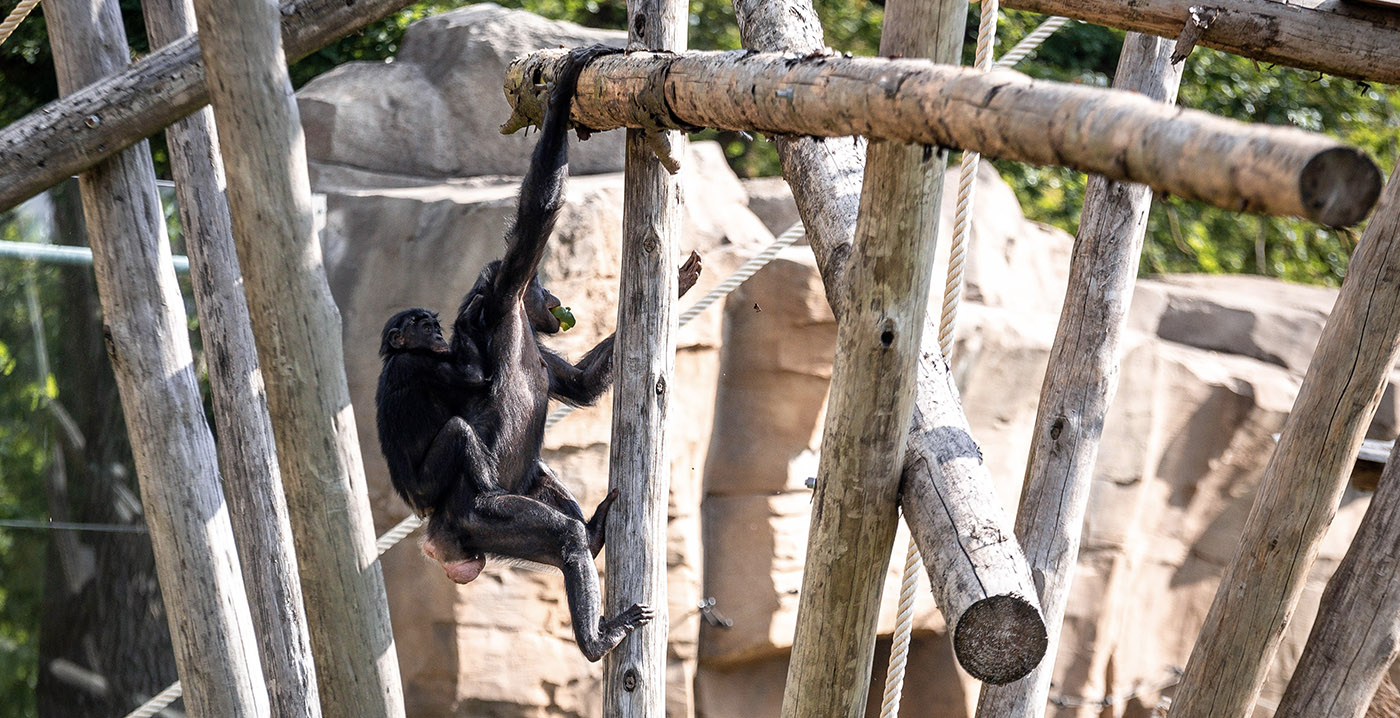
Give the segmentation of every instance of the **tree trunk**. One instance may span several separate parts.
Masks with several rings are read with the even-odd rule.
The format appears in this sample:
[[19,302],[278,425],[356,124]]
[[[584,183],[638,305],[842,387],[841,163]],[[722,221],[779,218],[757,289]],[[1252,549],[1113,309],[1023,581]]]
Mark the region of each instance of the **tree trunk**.
[[[59,397],[48,408],[60,445],[46,490],[50,517],[55,521],[127,525],[140,531],[125,532],[49,531],[43,610],[39,634],[39,672],[36,700],[40,716],[120,716],[159,692],[178,677],[149,534],[144,530],[134,468],[116,383],[103,343],[102,314],[91,269],[83,266],[61,268],[58,281],[67,300],[63,321],[57,325],[60,350],[53,353],[53,369]],[[81,242],[85,234],[76,182],[66,182],[53,189],[55,237],[63,241]]]
[[1393,171],[1377,214],[1368,225],[1353,255],[1335,307],[1326,325],[1276,449],[1267,466],[1235,556],[1219,587],[1174,699],[1172,717],[1246,716],[1256,697],[1282,633],[1293,612],[1320,543],[1336,511],[1341,494],[1400,347],[1400,172]]
[[339,314],[330,294],[313,219],[302,132],[280,40],[276,5],[264,0],[196,0],[195,5],[220,142],[227,164],[228,198],[249,309],[263,373],[295,539],[323,710],[330,716],[403,716],[403,698],[382,573],[378,562],[361,458],[345,375]]
[[[1062,623],[1077,562],[1080,539],[1105,417],[1116,392],[1121,339],[1133,293],[1153,193],[1148,187],[1093,176],[1089,181],[1070,268],[1068,289],[1042,389],[1016,531],[1038,583],[1040,603],[1048,633],[1048,656],[1029,676],[1009,685],[983,688],[977,715],[992,718],[1043,716],[1046,707]],[[1176,42],[1132,33],[1125,38],[1113,87],[1139,93],[1159,103],[1174,104],[1182,69],[1169,61]]]
[[[838,321],[838,346],[826,419],[796,628],[782,711],[786,718],[864,715],[873,657],[881,592],[898,519],[897,497],[915,390],[916,370],[929,289],[946,152],[882,139],[869,143],[855,238],[844,282],[849,299]],[[891,0],[887,6],[880,53],[930,58],[953,63],[960,54],[966,3],[961,0],[927,3],[916,0]]]
[[[1229,209],[1308,218],[1322,224],[1340,226],[1358,222],[1372,208],[1382,183],[1378,168],[1364,154],[1324,136],[1289,127],[1252,125],[1152,101],[1133,93],[1031,79],[1013,71],[984,72],[913,59],[850,58],[824,54],[799,58],[777,53],[754,54],[736,51],[665,55],[637,53],[602,58],[582,72],[574,119],[596,130],[657,125],[670,128],[700,127],[833,137],[853,135],[972,150],[995,157],[1042,165],[1060,165],[1122,181],[1140,182],[1155,189]],[[559,62],[561,51],[540,51],[516,59],[507,70],[506,93],[518,112],[503,130],[521,127],[538,115],[539,103],[533,83],[542,63]]]
[[[7,210],[51,186],[102,161],[209,103],[209,94],[197,37],[184,37],[103,78],[93,78],[91,85],[53,102],[0,129],[0,211]],[[404,7],[412,0],[289,0],[281,9],[283,39],[289,59],[297,60]]]
[[1262,61],[1338,75],[1356,80],[1400,84],[1400,15],[1392,8],[1367,6],[1345,0],[1209,0],[1209,5],[1196,0],[1135,0],[1129,4],[1118,0],[1002,0],[1007,8],[1068,17],[1091,23],[1175,39],[1188,24],[1193,5],[1220,11],[1198,40],[1197,44]]
[[[669,617],[667,611],[667,514],[670,479],[668,411],[671,393],[677,390],[674,377],[677,279],[674,269],[682,218],[679,180],[664,168],[652,148],[662,147],[668,158],[683,154],[685,139],[679,132],[632,130],[627,132],[621,277],[619,289],[609,486],[621,493],[609,516],[609,548],[606,554],[605,612],[612,617],[635,603],[650,604],[656,615],[649,624],[639,627],[604,659],[603,715],[625,718],[659,717],[666,715],[666,676]],[[687,4],[678,0],[628,0],[629,48],[680,52],[686,48]]]
[[[168,127],[167,140],[207,365],[218,438],[220,464],[262,661],[274,715],[287,718],[319,718],[321,712],[291,530],[269,415],[234,244],[212,111],[208,106]],[[194,10],[191,0],[142,0],[148,36],[153,45],[169,44],[195,32]]]
[[[180,675],[186,689],[186,704],[195,714],[228,716],[263,715],[269,708],[227,510],[222,497],[213,438],[205,421],[185,325],[184,307],[175,277],[148,149],[142,143],[80,176],[79,180],[104,318],[104,338],[121,397]],[[62,93],[67,94],[126,65],[128,49],[116,1],[46,0],[44,8]]]
[[[990,624],[1004,640],[988,646],[1006,649],[999,658],[959,652],[958,658],[963,667],[1007,680],[1018,677],[1038,662],[1044,651],[1044,634],[1029,570],[1012,530],[1010,518],[997,502],[991,478],[981,459],[947,365],[938,353],[924,353],[918,361],[919,378],[902,482],[904,513],[928,569],[935,597],[951,626],[960,624],[970,608],[987,601],[1029,604],[1032,610],[999,614],[1004,621]],[[835,315],[840,316],[845,309],[844,278],[855,229],[864,160],[861,139],[830,141],[808,137],[778,136],[776,143],[784,174],[794,194]],[[809,3],[804,0],[767,1],[737,0],[735,10],[746,46],[759,51],[789,50],[800,54],[823,48],[821,29]],[[936,320],[925,325],[924,336],[938,337]]]

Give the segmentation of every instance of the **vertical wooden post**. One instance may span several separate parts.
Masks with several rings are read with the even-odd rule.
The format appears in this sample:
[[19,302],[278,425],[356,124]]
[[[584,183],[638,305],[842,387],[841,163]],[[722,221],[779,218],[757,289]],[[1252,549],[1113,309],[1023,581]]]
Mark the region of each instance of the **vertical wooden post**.
[[[664,715],[668,627],[666,574],[667,510],[670,479],[668,409],[674,381],[676,275],[674,269],[682,215],[679,180],[663,169],[651,146],[665,147],[674,158],[683,154],[686,139],[678,132],[627,130],[621,282],[619,294],[610,470],[610,485],[621,493],[609,516],[604,609],[610,617],[636,602],[649,604],[657,614],[651,623],[636,630],[605,658],[603,716],[626,718],[659,718]],[[685,51],[688,4],[680,0],[628,0],[629,49]]]
[[383,578],[377,558],[363,471],[343,364],[340,318],[329,291],[312,214],[303,138],[279,33],[279,10],[274,0],[196,0],[200,42],[226,170],[235,241],[263,373],[294,534],[322,705],[327,716],[403,716],[402,690],[389,622]]
[[[1152,195],[1148,186],[1090,177],[1072,260],[1068,289],[1041,394],[1035,432],[1015,530],[1039,584],[1039,594],[1048,637],[1048,649],[1039,666],[1026,677],[1005,686],[984,686],[977,715],[992,718],[1044,715],[1061,627],[1076,563],[1085,512],[1105,416],[1116,391],[1121,339],[1135,283]],[[1169,63],[1174,41],[1131,33],[1125,38],[1113,87],[1134,91],[1163,102],[1175,102],[1182,66]]]
[[1337,504],[1400,347],[1400,174],[1392,173],[1376,214],[1365,229],[1275,451],[1266,468],[1236,554],[1220,585],[1173,701],[1171,716],[1247,716],[1262,684],[1266,670],[1299,597],[1321,541],[1337,509]]
[[[143,142],[80,175],[82,197],[104,317],[107,346],[122,401],[179,671],[190,714],[234,717],[267,715],[268,703],[227,509],[221,494],[214,441],[204,420],[187,333],[183,305],[173,269],[148,146]],[[127,65],[128,49],[117,0],[46,0],[43,4],[62,94],[69,94]],[[88,123],[102,123],[101,115],[92,115]]]
[[[219,433],[219,458],[266,681],[270,687],[271,714],[287,718],[319,718],[321,712],[292,534],[268,409],[234,243],[212,110],[206,106],[165,130],[183,230],[190,260],[191,278],[208,367],[214,413]],[[148,38],[153,47],[165,46],[196,32],[192,0],[142,0]]]
[[[1331,718],[1359,718],[1366,714],[1388,669],[1400,653],[1400,563],[1395,560],[1400,554],[1400,442],[1391,451],[1376,491],[1348,551],[1327,584],[1311,633],[1275,714],[1276,718],[1306,718],[1325,715]],[[1400,208],[1400,197],[1392,197],[1371,222],[1382,221],[1388,216],[1393,223]],[[1391,185],[1400,185],[1393,170]]]
[[[954,642],[961,665],[983,677],[1019,675],[1024,665],[1043,656],[1043,629],[1029,568],[1013,533],[1011,517],[997,503],[990,474],[979,458],[950,371],[940,352],[926,352],[919,360],[914,414],[906,448],[903,505],[927,568],[940,610],[951,616],[949,625],[968,626],[971,633],[999,636],[995,641],[976,640],[974,645],[987,648],[970,655],[966,649],[972,642]],[[825,284],[827,298],[838,318],[843,312],[846,298],[843,280],[854,234],[864,161],[862,140],[779,137],[775,140],[784,175],[792,189]],[[820,25],[809,0],[735,0],[734,5],[745,47],[761,51],[814,52],[824,47]],[[991,605],[1009,606],[1014,610],[978,614],[993,620],[963,621],[973,609]],[[937,318],[924,331],[937,336]]]
[[[876,140],[869,143],[854,244],[845,274],[846,309],[838,316],[838,340],[796,630],[783,703],[784,718],[857,717],[865,713],[881,591],[897,523],[896,503],[914,396],[918,358],[928,295],[946,150]],[[967,4],[962,0],[893,0],[886,6],[880,54],[930,57],[942,62],[957,62]]]

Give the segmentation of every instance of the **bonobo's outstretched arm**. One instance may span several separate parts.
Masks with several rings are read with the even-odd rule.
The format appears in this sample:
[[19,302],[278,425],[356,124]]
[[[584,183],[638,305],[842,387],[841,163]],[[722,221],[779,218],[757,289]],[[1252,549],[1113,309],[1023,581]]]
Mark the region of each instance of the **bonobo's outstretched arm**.
[[[589,406],[605,392],[612,382],[612,371],[615,334],[604,339],[575,364],[571,365],[562,357],[543,348],[541,352],[550,374],[550,396],[575,406]],[[693,252],[678,270],[678,298],[683,297],[696,282],[702,269],[700,254]]]
[[522,182],[517,215],[508,235],[508,249],[492,281],[490,304],[483,308],[488,322],[493,322],[515,307],[535,274],[562,205],[567,176],[567,133],[571,103],[581,69],[594,58],[622,50],[596,45],[572,51],[557,76],[545,112],[545,117],[529,168]]

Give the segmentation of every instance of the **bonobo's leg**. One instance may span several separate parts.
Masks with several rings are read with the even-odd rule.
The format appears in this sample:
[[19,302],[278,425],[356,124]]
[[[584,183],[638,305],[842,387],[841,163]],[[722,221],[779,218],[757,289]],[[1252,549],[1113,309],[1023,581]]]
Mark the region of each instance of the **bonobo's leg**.
[[610,507],[619,494],[615,488],[599,503],[591,519],[585,520],[581,507],[567,487],[560,482],[555,474],[542,461],[537,463],[537,470],[530,486],[519,493],[537,500],[558,510],[565,515],[585,523],[589,546],[591,554],[596,557],[605,543],[606,519]]
[[[454,416],[441,429],[430,447],[419,472],[424,482],[451,492],[453,496],[445,503],[439,495],[424,504],[424,509],[435,508],[454,513],[465,512],[479,495],[501,492],[497,480],[495,459],[481,441],[473,427],[460,417]],[[484,557],[477,553],[462,554],[449,546],[451,539],[435,529],[435,523],[430,518],[429,527],[420,549],[428,556],[441,562],[456,582],[465,583],[475,578],[485,565]],[[460,503],[457,507],[450,506],[454,502]]]
[[470,544],[486,553],[518,558],[554,566],[562,570],[576,640],[583,654],[591,661],[597,661],[635,628],[651,620],[653,613],[647,606],[635,604],[612,619],[604,618],[596,568],[588,546],[588,536],[583,523],[531,498],[510,494],[478,497],[478,510],[465,522],[459,524],[460,531],[470,536]]

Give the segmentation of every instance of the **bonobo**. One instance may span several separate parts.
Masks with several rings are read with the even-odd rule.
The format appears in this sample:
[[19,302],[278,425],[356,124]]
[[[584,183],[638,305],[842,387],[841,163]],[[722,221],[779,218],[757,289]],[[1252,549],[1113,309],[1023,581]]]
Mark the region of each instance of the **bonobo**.
[[[565,313],[557,299],[541,285],[535,273],[562,204],[567,173],[567,134],[570,104],[581,69],[597,56],[619,50],[597,46],[571,51],[552,87],[540,135],[520,191],[519,205],[504,258],[486,266],[459,306],[450,342],[445,340],[436,314],[426,309],[410,309],[394,315],[385,325],[380,351],[384,361],[377,394],[379,438],[396,492],[428,523],[422,549],[457,583],[469,583],[482,572],[488,554],[550,565],[562,570],[576,640],[584,655],[595,662],[653,615],[649,607],[637,603],[613,618],[603,618],[594,558],[604,543],[607,511],[618,494],[611,491],[586,522],[577,501],[539,458],[549,397],[582,406],[597,400],[612,381],[613,336],[606,338],[574,365],[538,343],[538,335],[559,332]],[[695,282],[701,267],[695,254],[680,269],[681,295]]]

